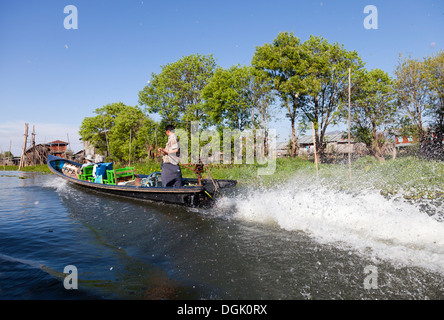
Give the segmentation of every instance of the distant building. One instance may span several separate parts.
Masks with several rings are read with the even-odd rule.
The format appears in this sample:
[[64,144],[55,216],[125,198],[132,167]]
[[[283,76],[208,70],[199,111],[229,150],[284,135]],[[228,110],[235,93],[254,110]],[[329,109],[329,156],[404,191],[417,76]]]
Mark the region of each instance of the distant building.
[[277,157],[285,157],[289,155],[290,143],[288,142],[277,142],[276,145],[276,153]]
[[18,165],[20,161],[20,157],[15,156],[17,157],[12,157],[1,159],[0,160],[0,165],[3,166],[9,166]]
[[418,142],[419,141],[415,138],[411,136],[407,137],[408,136],[396,136],[395,139],[395,146],[398,147],[403,147],[408,146],[414,143]]
[[59,140],[56,140],[46,144],[49,148],[49,150],[50,154],[56,156],[64,158],[66,158],[66,154],[67,148],[69,144],[70,143]]
[[25,153],[24,161],[23,165],[26,166],[40,164],[46,164],[47,158],[50,153],[50,149],[49,145],[45,144],[37,144],[27,149]]
[[[327,144],[326,153],[339,154],[348,154],[349,150],[348,139],[344,137],[344,133],[339,131],[334,131],[336,132],[326,133],[324,137]],[[299,150],[299,155],[310,155],[314,154],[314,150],[313,135],[305,135],[298,138]],[[350,150],[353,154],[356,143],[352,138],[350,142],[351,143]]]
[[83,149],[72,155],[72,160],[73,160],[77,162],[84,162],[87,156],[91,156],[93,158],[95,163],[105,162],[105,156],[99,153],[97,148],[93,147],[88,141],[83,141]]

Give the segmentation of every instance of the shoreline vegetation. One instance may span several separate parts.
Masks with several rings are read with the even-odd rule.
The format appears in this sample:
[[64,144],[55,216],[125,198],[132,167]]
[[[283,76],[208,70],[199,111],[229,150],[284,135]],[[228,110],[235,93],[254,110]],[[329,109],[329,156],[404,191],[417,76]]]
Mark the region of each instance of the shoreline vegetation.
[[[349,179],[348,164],[319,164],[319,173],[317,177],[314,161],[300,158],[276,158],[276,169],[273,175],[258,176],[258,168],[265,167],[255,164],[233,164],[227,165],[219,164],[207,165],[213,179],[233,179],[238,181],[239,187],[264,188],[276,188],[281,187],[293,180],[306,184],[315,182],[322,186],[344,191],[378,190],[382,195],[390,197],[399,194],[407,200],[444,200],[444,162],[427,160],[412,156],[407,156],[380,162],[372,157],[359,158],[352,163],[352,180]],[[139,174],[149,174],[160,170],[160,161],[148,160],[131,164]],[[21,172],[37,172],[45,174],[51,173],[47,165],[37,165],[22,168]],[[182,166],[183,177],[194,178],[195,174],[189,169]],[[17,171],[18,166],[0,166],[0,171]],[[203,172],[203,178],[207,178],[209,173]],[[127,165],[116,163],[117,167]]]
[[343,44],[330,42],[321,36],[311,36],[304,41],[291,32],[279,32],[273,41],[255,47],[250,64],[240,64],[225,68],[218,65],[217,60],[213,55],[191,54],[161,66],[159,73],[152,73],[144,87],[138,91],[138,105],[131,106],[122,101],[115,101],[95,108],[92,115],[84,118],[79,129],[79,136],[98,154],[110,157],[117,162],[132,162],[136,159],[156,158],[158,147],[166,145],[165,125],[173,125],[184,133],[183,140],[198,137],[200,146],[211,141],[211,145],[223,149],[223,142],[219,139],[227,130],[234,142],[234,135],[250,130],[263,133],[265,143],[276,133],[274,129],[278,121],[285,120],[290,135],[280,142],[287,143],[289,156],[296,157],[299,149],[298,136],[312,132],[317,158],[324,162],[329,160],[329,133],[335,125],[348,124],[348,132],[359,150],[352,150],[358,153],[362,150],[381,161],[394,150],[395,138],[403,137],[419,143],[419,155],[429,159],[444,159],[442,142],[444,138],[444,92],[443,79],[444,51],[418,59],[400,55],[393,77],[381,69],[366,69],[366,64],[357,51],[345,49]]

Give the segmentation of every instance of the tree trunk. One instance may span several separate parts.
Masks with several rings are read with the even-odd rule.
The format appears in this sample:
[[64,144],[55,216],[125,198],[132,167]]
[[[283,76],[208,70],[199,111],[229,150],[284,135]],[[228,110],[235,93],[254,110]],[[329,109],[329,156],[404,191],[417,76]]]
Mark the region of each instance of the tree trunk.
[[292,135],[292,146],[291,155],[292,157],[296,157],[298,154],[297,146],[297,142],[295,126],[295,118],[293,118],[291,119]]
[[[317,129],[315,127],[315,133],[316,149],[316,153],[315,157],[317,157],[318,161],[321,162],[323,161],[324,151],[323,153],[323,148],[320,142],[320,137]],[[321,155],[322,153],[322,157]]]

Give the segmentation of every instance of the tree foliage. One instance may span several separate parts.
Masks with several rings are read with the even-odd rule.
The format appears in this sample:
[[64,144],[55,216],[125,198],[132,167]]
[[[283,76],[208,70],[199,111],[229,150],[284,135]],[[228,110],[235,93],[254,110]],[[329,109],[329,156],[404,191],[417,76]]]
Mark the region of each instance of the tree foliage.
[[307,93],[305,103],[301,106],[302,112],[302,121],[306,123],[313,122],[315,130],[316,143],[321,160],[323,158],[326,147],[325,135],[329,126],[337,124],[340,120],[340,111],[339,107],[343,102],[348,100],[349,70],[350,67],[352,79],[355,79],[364,68],[364,64],[356,51],[349,51],[337,43],[331,44],[321,37],[316,37],[312,36],[303,44],[308,60]]
[[128,161],[141,158],[147,156],[149,148],[152,142],[151,138],[156,128],[156,124],[149,117],[145,116],[142,110],[138,107],[132,107],[130,106],[123,109],[118,115],[115,120],[114,126],[110,130],[109,134],[110,144],[110,154],[121,161]]
[[266,71],[273,80],[274,89],[278,92],[282,105],[287,111],[287,116],[290,120],[292,129],[292,154],[296,155],[297,146],[296,135],[296,121],[298,115],[307,128],[309,123],[313,122],[315,129],[316,141],[321,158],[326,146],[324,138],[328,126],[335,124],[339,121],[339,106],[341,102],[347,95],[348,77],[348,69],[351,69],[354,77],[363,67],[363,62],[355,51],[349,51],[337,43],[331,44],[321,37],[312,36],[303,43],[291,33],[280,33],[273,43],[258,47],[251,63],[258,68]]
[[269,81],[265,73],[250,66],[242,66],[236,65],[227,70],[222,68],[218,68],[206,87],[204,89],[202,93],[210,123],[212,125],[242,130],[249,128],[253,128],[258,125],[264,128],[268,117],[268,110],[270,105],[273,100],[273,95]]
[[[128,106],[121,103],[112,103],[99,108],[94,111],[97,115],[93,117],[86,117],[82,122],[79,133],[83,141],[88,141],[91,147],[95,148],[99,154],[103,154],[117,161],[129,161],[130,159],[138,159],[147,156],[154,147],[156,142],[153,138],[159,131],[158,125],[151,119],[137,106]],[[160,135],[160,139],[164,140],[163,135]]]
[[208,116],[204,109],[204,104],[201,97],[201,92],[207,84],[212,76],[216,67],[216,63],[212,55],[203,56],[198,54],[186,56],[175,62],[166,65],[162,67],[162,71],[158,74],[153,73],[148,85],[143,88],[139,93],[139,103],[145,106],[147,111],[151,113],[158,113],[164,121],[179,127],[189,130],[191,121],[199,121],[204,126],[206,125]]
[[395,72],[396,77],[395,86],[397,91],[398,101],[400,108],[408,118],[407,124],[413,134],[417,136],[421,144],[421,154],[429,158],[443,158],[443,148],[442,143],[444,136],[444,53],[442,50],[435,55],[427,57],[423,59],[401,58]]
[[444,51],[442,50],[435,55],[426,57],[424,62],[425,66],[425,76],[427,80],[427,85],[429,89],[428,106],[428,114],[431,118],[431,124],[436,134],[436,138],[438,142],[442,141],[444,137]]
[[108,104],[94,110],[96,116],[92,117],[85,117],[80,127],[79,134],[83,141],[88,141],[91,146],[97,149],[98,153],[103,154],[107,154],[109,142],[108,141],[108,137],[110,129],[114,126],[115,120],[119,113],[127,106],[121,102]]
[[425,75],[426,69],[423,61],[416,59],[401,57],[395,71],[395,88],[397,92],[398,104],[401,110],[409,117],[411,122],[415,127],[419,140],[423,141],[425,136],[424,131],[424,117],[427,106],[428,92],[428,87]]
[[[431,134],[437,147],[434,152],[442,152],[442,140],[444,136],[444,51],[422,59],[400,58],[392,80],[385,71],[378,69],[367,71],[357,52],[348,50],[338,43],[330,43],[322,37],[312,36],[303,42],[291,32],[281,32],[272,42],[256,47],[250,66],[235,65],[229,68],[218,67],[212,55],[193,54],[161,67],[161,73],[152,73],[150,81],[138,94],[140,106],[127,106],[121,102],[108,104],[96,109],[94,116],[84,118],[79,133],[83,140],[88,142],[101,153],[110,155],[119,162],[151,156],[158,146],[165,144],[166,138],[163,129],[165,124],[172,124],[190,133],[192,121],[198,121],[200,129],[216,128],[220,133],[225,128],[242,130],[259,128],[268,130],[271,106],[277,103],[290,121],[291,131],[291,155],[296,156],[298,151],[296,128],[310,128],[314,124],[316,145],[321,160],[326,150],[325,136],[328,128],[348,119],[348,101],[349,69],[352,83],[351,109],[353,136],[357,140],[365,143],[370,153],[379,159],[383,158],[383,146],[387,141],[380,134],[395,126],[398,134],[415,134],[423,144],[431,142]],[[160,116],[160,122],[153,121],[147,114],[156,114]]]
[[[380,161],[384,161],[384,147],[388,142],[383,132],[389,132],[395,120],[397,108],[394,99],[394,94],[392,80],[387,73],[379,69],[375,69],[370,71],[362,71],[355,80],[351,106],[350,110],[353,135],[357,141],[364,143],[371,154]],[[346,118],[346,112],[343,112],[343,117]]]
[[252,60],[252,65],[261,70],[265,71],[272,80],[272,87],[277,93],[281,101],[281,105],[286,111],[286,116],[290,121],[292,132],[292,147],[291,154],[296,157],[297,153],[296,121],[301,104],[301,97],[306,94],[307,88],[306,78],[308,66],[306,56],[302,49],[300,39],[290,32],[278,33],[278,35],[271,44],[265,44],[257,48]]

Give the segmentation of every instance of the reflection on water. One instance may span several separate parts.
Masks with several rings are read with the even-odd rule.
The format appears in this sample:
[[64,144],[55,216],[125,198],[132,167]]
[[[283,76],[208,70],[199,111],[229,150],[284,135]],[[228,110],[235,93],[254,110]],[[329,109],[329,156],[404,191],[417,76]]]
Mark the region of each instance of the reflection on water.
[[[444,246],[442,237],[443,224],[410,204],[390,201],[373,194],[357,195],[335,193],[317,186],[302,188],[296,185],[273,191],[244,192],[224,197],[215,209],[207,210],[193,210],[181,207],[118,198],[79,189],[52,175],[4,173],[0,173],[0,187],[7,192],[0,193],[0,297],[20,299],[46,297],[60,299],[92,298],[119,299],[440,299],[444,297],[443,269]],[[63,267],[74,264],[79,270],[79,290],[75,292],[63,289]],[[368,265],[377,267],[377,289],[364,289],[365,269]]]

